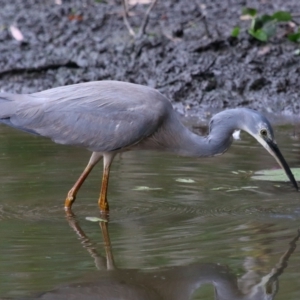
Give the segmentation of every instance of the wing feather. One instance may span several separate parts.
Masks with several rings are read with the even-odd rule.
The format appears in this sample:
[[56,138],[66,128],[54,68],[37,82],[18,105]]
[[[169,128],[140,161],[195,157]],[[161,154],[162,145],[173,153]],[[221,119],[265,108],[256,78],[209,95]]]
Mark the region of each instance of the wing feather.
[[48,137],[57,143],[82,146],[91,150],[101,152],[117,150],[122,148],[129,147],[154,133],[159,127],[168,113],[169,109],[172,109],[170,102],[156,90],[143,86],[114,81],[100,81],[62,87],[28,95],[18,102],[18,106],[14,114],[10,116],[10,121],[14,127]]

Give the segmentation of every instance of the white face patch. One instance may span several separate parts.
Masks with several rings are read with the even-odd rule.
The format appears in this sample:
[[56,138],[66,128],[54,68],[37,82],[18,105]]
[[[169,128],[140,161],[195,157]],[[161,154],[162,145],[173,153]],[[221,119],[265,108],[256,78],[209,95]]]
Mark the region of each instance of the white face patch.
[[241,139],[240,136],[240,132],[242,131],[238,130],[235,130],[232,135],[234,140],[240,140]]

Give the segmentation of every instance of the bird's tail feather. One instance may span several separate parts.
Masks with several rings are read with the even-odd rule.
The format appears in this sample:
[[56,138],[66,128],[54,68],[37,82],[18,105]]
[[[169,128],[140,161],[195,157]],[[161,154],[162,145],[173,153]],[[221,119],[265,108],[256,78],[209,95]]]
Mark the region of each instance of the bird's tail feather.
[[18,107],[18,102],[26,99],[26,95],[7,93],[0,93],[0,123],[6,124],[7,125],[18,129],[35,135],[39,135],[38,133],[31,129],[26,128],[22,126],[20,126],[16,120],[13,120],[16,114]]
[[16,109],[16,105],[15,100],[16,94],[6,93],[0,93],[0,120],[10,118],[14,113]]

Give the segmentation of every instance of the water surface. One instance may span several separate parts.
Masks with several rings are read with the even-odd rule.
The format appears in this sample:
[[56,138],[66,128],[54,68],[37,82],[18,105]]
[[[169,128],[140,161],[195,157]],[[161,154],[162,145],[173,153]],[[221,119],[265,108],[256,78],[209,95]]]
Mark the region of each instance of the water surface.
[[[0,209],[0,296],[15,299],[26,297],[33,299],[34,295],[55,290],[58,294],[48,299],[56,299],[67,285],[71,290],[72,283],[81,282],[84,289],[86,285],[97,295],[106,288],[124,281],[124,293],[134,286],[133,291],[140,293],[138,299],[177,299],[170,294],[161,298],[168,290],[176,291],[178,299],[214,299],[213,283],[225,282],[223,296],[228,290],[227,285],[237,292],[236,299],[241,299],[240,293],[249,294],[262,287],[266,294],[276,294],[275,299],[300,299],[299,276],[300,265],[299,246],[295,248],[300,216],[300,196],[289,183],[254,181],[250,179],[248,172],[277,167],[277,163],[260,145],[245,133],[224,156],[205,159],[183,158],[156,152],[128,152],[116,157],[112,169],[109,190],[109,201],[111,212],[108,228],[111,244],[110,249],[98,223],[88,222],[85,217],[99,217],[97,202],[102,172],[102,164],[96,167],[78,194],[73,210],[75,218],[67,219],[63,210],[64,197],[87,163],[90,153],[83,149],[57,145],[46,139],[32,136],[0,125],[0,192],[1,196]],[[276,129],[277,141],[288,163],[295,168],[300,166],[300,142],[292,136],[294,128],[285,126]],[[114,270],[107,271],[106,252],[114,257]],[[178,179],[192,179],[193,183],[177,182]],[[150,190],[135,190],[146,186]],[[236,278],[240,286],[233,286]],[[85,290],[77,290],[78,295]]]

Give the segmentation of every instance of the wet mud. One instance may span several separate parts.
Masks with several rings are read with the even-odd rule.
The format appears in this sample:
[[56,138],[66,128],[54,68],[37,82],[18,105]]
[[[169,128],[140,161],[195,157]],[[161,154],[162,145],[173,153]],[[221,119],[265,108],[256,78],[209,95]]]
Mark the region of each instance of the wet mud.
[[[275,36],[266,43],[255,40],[246,31],[251,21],[240,19],[243,6],[255,7],[261,13],[273,13],[279,10],[284,10],[294,13],[300,12],[300,4],[298,0],[287,1],[281,0],[248,1],[174,0],[159,0],[151,12],[145,34],[140,37],[132,37],[124,23],[122,1],[112,0],[44,0],[16,0],[12,1],[0,0],[0,89],[4,91],[27,93],[63,85],[95,80],[119,80],[137,83],[155,87],[170,99],[181,114],[190,114],[224,108],[243,106],[273,113],[300,114],[300,56],[297,55],[300,44],[289,42],[286,37],[286,25],[280,25]],[[133,29],[137,32],[143,20],[148,4],[129,6],[128,20]],[[237,25],[243,29],[238,38],[231,37],[231,29]],[[18,33],[12,34],[12,26],[20,31],[22,37],[18,40]],[[296,13],[295,22],[300,21]]]

